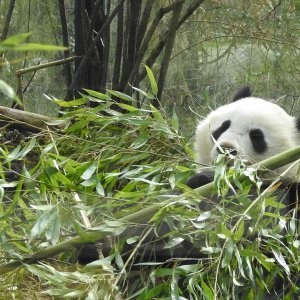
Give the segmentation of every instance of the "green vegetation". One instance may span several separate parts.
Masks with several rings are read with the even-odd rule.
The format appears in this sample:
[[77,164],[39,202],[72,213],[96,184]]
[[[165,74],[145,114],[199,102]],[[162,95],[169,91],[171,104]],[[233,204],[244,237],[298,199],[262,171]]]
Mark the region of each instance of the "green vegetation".
[[[228,169],[221,155],[215,167],[215,182],[197,190],[191,190],[183,184],[196,170],[191,147],[195,121],[212,109],[229,100],[238,86],[249,84],[256,95],[275,99],[295,114],[299,113],[299,3],[295,0],[277,1],[206,1],[194,0],[124,1],[123,9],[118,1],[98,0],[99,7],[89,7],[90,1],[45,1],[31,0],[21,1],[5,0],[0,2],[1,36],[0,46],[1,104],[51,116],[55,119],[41,117],[42,127],[13,118],[1,120],[0,171],[0,299],[7,299],[248,299],[264,299],[268,293],[274,296],[277,282],[284,282],[284,290],[277,291],[280,299],[293,299],[300,294],[299,269],[300,248],[298,206],[291,208],[282,203],[287,190],[281,189],[279,176],[262,193],[258,166],[251,167],[236,159],[233,169]],[[97,37],[97,53],[77,79],[76,96],[64,100],[70,86],[62,59],[67,58],[71,79],[75,77],[79,58],[88,58],[87,43],[99,33],[103,33]],[[76,256],[81,243],[95,242],[99,243],[99,260],[84,266],[78,265]],[[150,236],[171,256],[166,264],[159,261],[160,250],[153,245],[153,256],[146,256],[141,249],[149,244]],[[191,248],[193,255],[186,257],[176,254],[179,246]],[[299,148],[284,154],[284,159],[299,160]],[[95,20],[106,21],[118,6],[109,26],[102,28]],[[144,19],[132,19],[132,13],[138,10]],[[69,39],[62,30],[63,24],[68,28]],[[65,45],[66,37],[70,56],[61,45]],[[170,230],[159,233],[165,223]],[[275,163],[283,163],[282,158],[275,157]],[[65,24],[59,15],[63,12],[66,18]],[[76,35],[81,29],[85,36]]]
[[[2,274],[1,297],[21,298],[28,294],[37,297],[44,295],[69,298],[119,299],[188,298],[188,294],[197,299],[232,298],[258,299],[263,296],[267,289],[273,294],[275,276],[286,280],[285,300],[290,298],[298,289],[299,266],[298,261],[300,245],[295,210],[289,211],[283,215],[278,211],[285,205],[271,193],[278,188],[275,182],[271,189],[254,199],[249,195],[260,186],[255,169],[236,161],[234,171],[227,172],[222,161],[217,164],[215,192],[221,195],[220,202],[213,203],[208,199],[199,197],[198,192],[186,189],[183,184],[193,172],[190,144],[178,132],[178,122],[175,114],[171,121],[152,106],[137,109],[134,105],[134,98],[112,91],[106,94],[87,90],[88,95],[71,102],[53,100],[63,108],[69,107],[56,122],[65,124],[65,130],[47,130],[26,138],[15,148],[9,148],[12,141],[1,148],[1,196],[0,239],[3,264],[0,268]],[[176,256],[166,266],[153,259],[139,263],[138,250],[146,237],[157,230],[163,222],[167,222],[172,230],[163,236],[166,249],[174,249],[185,240],[191,242],[203,258],[193,261]],[[107,236],[121,236],[102,258],[84,267],[76,265],[75,248],[64,247],[75,234],[87,242]],[[139,236],[125,236],[121,234],[127,228],[137,227],[144,220],[153,224]],[[6,274],[5,264],[9,259],[24,260],[25,264]],[[25,258],[38,251],[49,258],[33,265]],[[125,244],[133,246],[132,254],[125,261],[121,255]],[[61,243],[63,247],[53,256],[46,251]],[[85,233],[87,224],[82,215],[86,215],[92,227],[92,235]],[[171,189],[181,189],[187,192],[182,195],[170,194]],[[229,188],[234,184],[235,193],[228,197]],[[122,98],[122,103],[110,99],[116,95]],[[98,107],[86,107],[87,102],[97,103]],[[204,203],[210,210],[199,209]],[[239,179],[241,174],[248,175],[243,179]],[[130,216],[140,217],[134,221]],[[155,209],[144,210],[147,206]],[[124,113],[117,111],[121,107]]]

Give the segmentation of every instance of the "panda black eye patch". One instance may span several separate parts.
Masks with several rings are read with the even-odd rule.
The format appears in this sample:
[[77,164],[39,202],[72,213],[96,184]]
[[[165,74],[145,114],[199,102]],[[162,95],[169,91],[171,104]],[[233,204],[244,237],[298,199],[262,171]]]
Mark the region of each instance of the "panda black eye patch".
[[267,147],[267,144],[265,140],[263,131],[259,129],[252,129],[249,134],[250,139],[252,143],[253,147],[256,152],[260,154],[266,151]]
[[224,121],[220,127],[213,131],[212,135],[215,140],[219,140],[217,139],[230,127],[231,123],[231,121],[229,120],[225,120],[227,121]]

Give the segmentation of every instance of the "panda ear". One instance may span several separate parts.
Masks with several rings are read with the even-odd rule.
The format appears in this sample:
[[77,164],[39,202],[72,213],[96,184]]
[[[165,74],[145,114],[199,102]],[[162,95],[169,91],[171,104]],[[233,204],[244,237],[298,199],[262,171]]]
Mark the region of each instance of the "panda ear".
[[233,102],[237,101],[244,98],[249,97],[251,96],[251,92],[250,87],[246,86],[241,88],[240,88],[235,95],[233,99]]

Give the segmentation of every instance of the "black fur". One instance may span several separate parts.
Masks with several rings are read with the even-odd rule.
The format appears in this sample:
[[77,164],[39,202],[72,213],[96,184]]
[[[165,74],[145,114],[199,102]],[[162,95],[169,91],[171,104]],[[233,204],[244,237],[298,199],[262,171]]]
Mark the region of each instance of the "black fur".
[[198,173],[189,178],[186,184],[189,187],[193,189],[195,189],[202,186],[207,184],[213,181],[214,177],[214,174],[210,171],[205,170],[200,173]]
[[296,118],[296,127],[299,132],[300,130],[300,118]]
[[264,137],[264,133],[259,129],[252,129],[249,134],[251,141],[255,151],[260,154],[264,153],[267,149],[267,144]]
[[238,90],[233,99],[233,103],[234,102],[244,98],[249,97],[251,96],[251,92],[250,87],[246,86]]
[[231,121],[229,120],[225,120],[227,121],[224,121],[220,127],[213,132],[212,136],[213,136],[215,140],[219,140],[217,139],[230,127],[231,123]]

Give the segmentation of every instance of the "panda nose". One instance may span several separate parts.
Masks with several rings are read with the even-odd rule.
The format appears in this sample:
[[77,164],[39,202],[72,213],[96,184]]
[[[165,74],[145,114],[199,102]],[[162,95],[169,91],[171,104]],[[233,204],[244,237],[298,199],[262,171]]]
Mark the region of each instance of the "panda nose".
[[219,148],[218,146],[217,148],[217,152],[220,154],[222,154],[222,152],[220,148],[220,147],[225,150],[227,150],[231,154],[235,156],[237,155],[237,151],[236,147],[232,144],[228,143],[221,143]]

